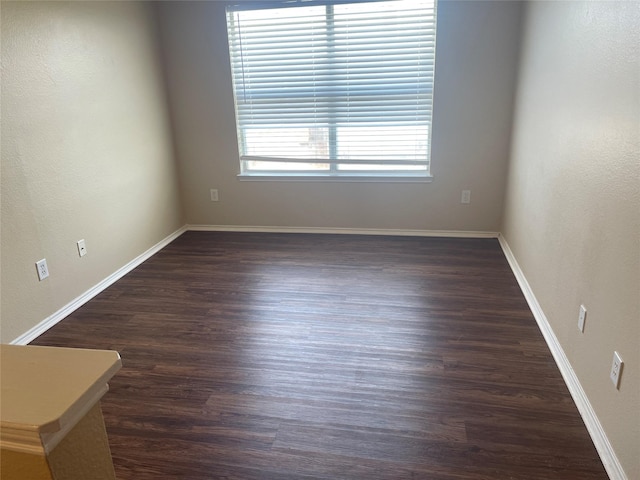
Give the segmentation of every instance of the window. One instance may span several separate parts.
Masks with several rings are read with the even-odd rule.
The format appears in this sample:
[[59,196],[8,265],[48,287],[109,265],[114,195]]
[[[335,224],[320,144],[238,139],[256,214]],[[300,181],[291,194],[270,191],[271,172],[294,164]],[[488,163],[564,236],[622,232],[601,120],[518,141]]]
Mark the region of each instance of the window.
[[379,176],[402,176],[429,177],[429,166],[435,47],[435,1],[388,0],[384,1],[295,0],[284,2],[266,2],[241,3],[227,8],[227,23],[234,89],[241,175]]

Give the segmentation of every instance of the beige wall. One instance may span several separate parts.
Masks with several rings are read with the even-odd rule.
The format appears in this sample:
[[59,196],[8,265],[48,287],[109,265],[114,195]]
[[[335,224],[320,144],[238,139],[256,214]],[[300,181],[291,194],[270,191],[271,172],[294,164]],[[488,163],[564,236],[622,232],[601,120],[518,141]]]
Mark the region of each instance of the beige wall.
[[[443,1],[439,7],[433,139],[432,170],[434,177],[433,183],[371,183],[239,181],[236,176],[239,170],[224,8],[223,2],[164,2],[159,5],[177,154],[182,176],[182,197],[188,224],[324,227],[497,231],[500,223],[509,144],[512,103],[518,50],[520,2],[453,2]],[[467,206],[459,204],[462,189],[472,189],[472,204]],[[219,189],[220,202],[212,203],[209,197],[209,188]]]
[[[503,233],[564,349],[630,480],[640,478],[640,66],[640,3],[578,2],[535,2],[528,6],[524,31],[519,85],[515,111],[512,157],[508,181]],[[620,353],[625,363],[619,392],[610,382],[609,373],[614,350]],[[589,310],[584,334],[578,330],[577,320],[580,303]]]
[[[180,227],[182,223],[165,94],[157,48],[155,16],[150,4],[119,2],[2,2],[1,183],[1,295],[1,341],[12,341]],[[34,262],[46,256],[51,277],[38,283]],[[85,238],[88,254],[79,259],[75,241]]]

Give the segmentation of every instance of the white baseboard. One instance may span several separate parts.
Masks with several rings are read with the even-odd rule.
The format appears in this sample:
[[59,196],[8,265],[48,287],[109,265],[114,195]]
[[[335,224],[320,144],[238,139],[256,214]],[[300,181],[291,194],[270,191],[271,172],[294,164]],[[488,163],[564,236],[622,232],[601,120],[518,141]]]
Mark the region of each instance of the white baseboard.
[[187,225],[187,230],[194,231],[248,232],[259,233],[304,233],[327,234],[364,235],[407,236],[438,237],[473,238],[498,238],[499,232],[466,231],[446,230],[413,230],[391,229],[344,228],[306,227],[246,226],[216,225]]
[[100,282],[82,294],[26,332],[9,343],[16,345],[25,345],[29,343],[86,303],[128,273],[134,269],[174,240],[179,236],[186,231],[186,226],[183,226],[134,259]]
[[507,242],[503,236],[499,234],[498,239],[503,251],[539,327],[578,409],[607,472],[611,480],[628,480],[626,475],[583,388],[548,320],[534,294]]

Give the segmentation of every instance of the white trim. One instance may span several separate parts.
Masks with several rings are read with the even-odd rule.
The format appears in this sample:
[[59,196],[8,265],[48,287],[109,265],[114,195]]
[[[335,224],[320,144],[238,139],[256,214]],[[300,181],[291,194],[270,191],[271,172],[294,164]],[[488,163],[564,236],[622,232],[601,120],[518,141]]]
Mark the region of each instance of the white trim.
[[569,390],[609,476],[613,480],[628,480],[628,479],[584,390],[548,320],[534,294],[505,238],[500,234],[498,239],[507,260],[515,276],[529,306]]
[[432,175],[412,176],[405,175],[391,176],[375,175],[369,174],[353,175],[344,174],[340,175],[322,174],[303,174],[263,173],[243,173],[237,175],[237,179],[244,182],[249,181],[288,182],[326,182],[349,183],[430,183],[434,180]]
[[212,225],[187,225],[185,229],[192,231],[246,232],[261,233],[304,233],[327,234],[366,235],[403,236],[434,237],[475,238],[498,238],[499,233],[495,232],[469,231],[443,230],[420,230],[386,229],[350,228],[308,227],[261,226]]
[[134,259],[76,298],[23,334],[14,339],[10,344],[17,345],[25,345],[29,343],[86,303],[94,297],[155,254],[170,243],[187,230],[186,226],[183,226]]

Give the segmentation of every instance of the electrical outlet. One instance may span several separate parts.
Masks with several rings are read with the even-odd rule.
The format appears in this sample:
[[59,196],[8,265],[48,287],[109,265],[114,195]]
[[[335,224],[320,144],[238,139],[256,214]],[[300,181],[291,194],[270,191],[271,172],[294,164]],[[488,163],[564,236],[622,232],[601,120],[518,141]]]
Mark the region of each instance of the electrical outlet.
[[624,363],[619,354],[614,351],[614,354],[612,366],[610,374],[610,377],[616,389],[619,389],[620,379]]
[[585,307],[583,306],[585,305],[580,305],[578,323],[579,331],[584,332],[585,323],[586,319],[587,312]]
[[46,261],[46,259],[43,259],[37,262],[36,261],[36,266],[39,280],[41,281],[48,277],[49,275],[48,267]]
[[85,241],[86,240],[82,239],[77,242],[78,253],[80,257],[83,257],[87,253]]
[[463,190],[461,196],[461,204],[470,204],[471,192],[470,190]]
[[218,194],[218,190],[216,189],[210,189],[210,197],[212,202],[217,202],[219,199]]

